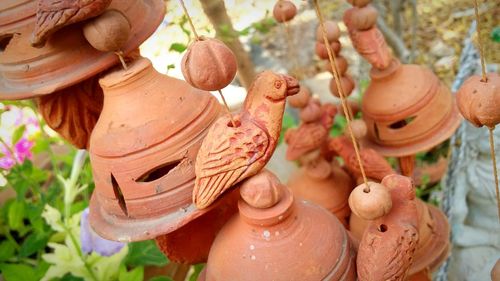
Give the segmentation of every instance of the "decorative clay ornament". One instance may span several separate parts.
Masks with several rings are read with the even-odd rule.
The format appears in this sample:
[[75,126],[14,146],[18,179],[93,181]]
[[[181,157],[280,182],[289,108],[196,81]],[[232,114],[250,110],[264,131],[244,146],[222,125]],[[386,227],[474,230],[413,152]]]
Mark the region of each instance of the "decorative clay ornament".
[[119,51],[125,45],[129,38],[131,26],[128,20],[121,12],[114,10],[108,10],[94,20],[90,21],[83,26],[83,32],[86,39],[94,48],[102,52]]
[[[332,21],[324,21],[324,26],[326,30],[327,39],[329,43],[338,42],[341,32],[336,22]],[[316,30],[316,39],[318,43],[324,43],[322,29],[321,31],[321,26],[318,26]]]
[[357,186],[351,193],[349,197],[349,205],[353,213],[354,213],[359,217],[365,220],[373,220],[379,218],[388,214],[392,207],[392,202],[391,195],[388,189],[381,184],[373,182],[368,182]]
[[272,155],[279,139],[286,97],[299,93],[300,87],[297,80],[288,76],[276,74],[266,70],[258,75],[250,88],[241,112],[235,116],[236,122],[235,128],[228,116],[220,117],[209,130],[207,136],[203,142],[196,159],[196,181],[193,193],[193,201],[199,209],[207,208],[211,204],[225,191],[242,180],[259,172],[265,165]]
[[367,6],[359,8],[355,7],[352,12],[351,17],[352,24],[355,29],[360,30],[367,30],[375,26],[377,19],[378,15],[378,11],[371,5],[367,5]]
[[301,85],[299,93],[295,95],[291,96],[287,99],[289,103],[292,107],[300,109],[306,107],[308,104],[311,97],[311,95],[310,90],[306,87]]
[[285,22],[289,21],[294,18],[297,13],[297,9],[295,5],[290,1],[286,0],[279,0],[275,5],[273,9],[273,16],[276,21],[282,23],[280,22]]
[[[199,281],[254,280],[272,280],[279,281],[356,280],[354,263],[355,255],[347,232],[337,219],[325,209],[303,200],[295,200],[289,189],[282,185],[274,175],[264,170],[243,182],[240,191],[242,199],[238,202],[239,215],[235,215],[223,228],[219,233],[210,251],[205,274]],[[268,198],[273,194],[272,199]]]

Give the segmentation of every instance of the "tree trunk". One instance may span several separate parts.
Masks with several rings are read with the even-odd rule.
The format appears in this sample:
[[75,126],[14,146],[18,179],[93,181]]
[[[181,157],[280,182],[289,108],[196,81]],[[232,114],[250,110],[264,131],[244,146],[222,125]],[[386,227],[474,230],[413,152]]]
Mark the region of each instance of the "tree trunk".
[[238,62],[238,79],[247,90],[255,77],[255,69],[250,57],[239,40],[239,36],[238,32],[234,30],[231,20],[228,15],[223,0],[201,0],[202,6],[205,13],[216,31],[216,36],[226,44],[234,53]]

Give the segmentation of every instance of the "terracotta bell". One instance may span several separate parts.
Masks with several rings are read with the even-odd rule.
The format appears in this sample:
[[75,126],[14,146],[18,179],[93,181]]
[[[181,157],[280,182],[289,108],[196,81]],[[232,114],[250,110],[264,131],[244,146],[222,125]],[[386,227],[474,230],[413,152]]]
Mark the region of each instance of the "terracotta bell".
[[[155,70],[148,59],[140,58],[130,63],[127,70],[118,69],[105,76],[99,81],[104,93],[104,106],[100,117],[92,133],[90,143],[90,156],[96,188],[91,199],[90,206],[91,226],[102,236],[110,240],[129,241],[151,239],[164,234],[171,233],[197,218],[203,219],[203,214],[220,205],[237,203],[231,196],[225,196],[226,200],[220,200],[211,208],[199,211],[192,203],[191,195],[194,187],[194,162],[199,148],[208,128],[219,115],[220,107],[216,99],[207,92],[196,89],[185,82],[159,73]],[[203,233],[192,233],[183,237],[196,243],[196,237],[206,237]],[[219,229],[206,229],[203,231],[216,231]],[[199,243],[212,243],[203,240]]]
[[290,190],[280,183],[276,176],[267,171],[263,171],[241,184],[240,192],[242,199],[238,202],[239,214],[234,216],[220,231],[211,249],[206,268],[206,272],[199,280],[213,281],[236,280],[242,281],[249,280],[304,280],[356,280],[354,263],[355,257],[347,232],[336,218],[325,209],[303,200],[295,200]]
[[[83,34],[82,27],[86,22],[80,22],[68,25],[52,34],[50,36],[42,48],[31,47],[31,39],[35,24],[36,1],[11,0],[9,2],[22,4],[18,6],[12,5],[5,15],[0,16],[0,36],[3,50],[0,54],[0,99],[23,99],[48,94],[80,82],[97,74],[119,62],[117,55],[112,52],[101,52],[92,47],[87,41]],[[130,34],[128,40],[120,51],[126,54],[134,50],[155,31],[163,19],[165,12],[164,2],[160,0],[113,0],[106,10],[114,10],[127,19],[130,24]],[[16,15],[16,20],[7,27],[15,30],[3,31],[2,20],[8,21],[10,15]],[[17,8],[27,12],[18,15]],[[140,18],[147,18],[147,21],[135,20]]]
[[16,31],[20,27],[24,26],[30,23],[36,11],[36,1],[32,0],[8,0],[2,1],[2,5],[0,8],[0,39],[6,37]]
[[394,66],[383,70],[372,69],[370,75],[372,80],[364,95],[362,102],[363,118],[367,125],[368,131],[365,146],[373,148],[384,156],[400,157],[414,154],[418,152],[427,150],[439,144],[451,136],[458,127],[461,121],[456,104],[449,90],[429,69],[416,65],[402,65],[393,60]]

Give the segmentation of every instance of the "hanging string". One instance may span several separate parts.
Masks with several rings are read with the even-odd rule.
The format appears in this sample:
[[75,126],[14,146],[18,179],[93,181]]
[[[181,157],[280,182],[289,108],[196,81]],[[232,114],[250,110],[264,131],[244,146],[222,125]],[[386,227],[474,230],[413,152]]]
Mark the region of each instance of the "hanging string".
[[123,52],[121,51],[116,51],[115,53],[118,57],[122,65],[123,69],[127,70],[128,68],[125,61],[123,56]]
[[493,132],[494,128],[488,128],[489,130],[489,136],[490,148],[493,164],[493,171],[495,180],[496,194],[498,212],[499,220],[500,222],[500,197],[499,184],[497,168],[496,162],[496,158],[494,146],[494,137]]
[[482,82],[487,82],[486,69],[485,65],[484,52],[481,36],[480,22],[478,5],[477,0],[474,0],[474,7],[476,19],[476,30],[477,34],[478,42],[480,57],[482,72]]
[[346,98],[342,87],[340,83],[340,77],[335,56],[333,55],[333,51],[328,41],[326,29],[324,24],[324,20],[319,7],[318,0],[313,0],[317,16],[318,17],[323,36],[323,38],[327,51],[330,63],[338,91],[340,96],[341,102],[346,119],[351,138],[354,148],[356,156],[365,185],[364,192],[369,193],[370,189],[361,158],[357,141],[352,129],[351,124],[352,113],[348,107]]
[[[201,40],[200,36],[198,34],[191,18],[185,5],[184,0],[179,0],[185,15],[186,16],[189,23],[192,31],[195,37],[196,42],[197,41]],[[220,89],[219,88],[218,92],[220,95],[224,105],[226,112],[230,118],[231,123],[233,127],[234,128],[238,127],[237,126],[236,122],[235,122],[225,98]]]

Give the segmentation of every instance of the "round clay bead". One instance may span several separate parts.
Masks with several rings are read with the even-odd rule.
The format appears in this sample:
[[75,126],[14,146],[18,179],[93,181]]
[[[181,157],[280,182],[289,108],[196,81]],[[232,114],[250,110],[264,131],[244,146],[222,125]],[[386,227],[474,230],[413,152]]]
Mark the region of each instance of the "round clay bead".
[[83,34],[87,41],[97,50],[105,52],[116,51],[120,50],[129,39],[131,27],[129,22],[125,16],[121,12],[114,10],[107,10],[106,12],[86,23],[83,27]]
[[235,77],[237,70],[237,63],[236,58],[232,51],[223,43],[217,39],[209,38],[201,38],[190,45],[182,59],[181,68],[185,80],[194,87],[207,91],[214,91],[219,90],[227,86]]
[[371,0],[347,0],[347,2],[356,7],[363,7],[371,3],[373,1]]
[[[333,21],[324,21],[324,26],[326,30],[327,38],[329,43],[336,41],[340,38],[340,33],[341,33],[337,23]],[[316,38],[317,42],[319,42],[324,43],[323,32],[320,24],[317,28],[316,31]]]
[[351,19],[353,25],[355,29],[360,30],[367,30],[373,27],[376,23],[378,15],[378,11],[371,5],[367,5],[367,6],[360,8],[355,7],[352,12]]
[[312,122],[316,121],[320,119],[322,115],[322,111],[320,106],[317,101],[310,99],[306,107],[302,108],[300,111],[299,116],[302,121],[306,123]]
[[389,213],[392,207],[392,202],[391,195],[389,191],[386,187],[381,184],[373,182],[368,182],[370,189],[368,193],[365,189],[366,185],[364,183],[356,187],[351,193],[348,200],[351,210],[359,217],[366,220],[373,220],[381,217]]
[[[325,44],[324,44],[320,42],[316,42],[315,47],[315,51],[319,58],[325,60],[329,59],[328,54],[327,48],[326,48]],[[341,49],[341,45],[340,42],[336,41],[331,43],[330,43],[333,53],[333,55],[338,55]]]
[[279,0],[275,5],[273,11],[273,15],[276,21],[281,23],[289,21],[294,18],[297,13],[297,9],[295,5],[290,1],[286,0]]
[[[348,68],[348,63],[346,59],[342,56],[337,56],[335,59],[337,66],[338,72],[339,70],[339,75],[344,76]],[[325,64],[325,70],[331,73],[333,73],[330,61],[326,61]]]
[[462,115],[475,126],[480,127],[484,125],[485,126],[492,128],[500,122],[500,75],[493,73],[487,73],[487,82],[483,82],[481,74],[472,76],[465,81],[457,93],[457,105]]
[[[364,137],[367,133],[367,128],[366,124],[363,120],[359,119],[355,119],[350,122],[352,131],[356,139],[360,139]],[[350,138],[350,132],[349,128],[346,127],[344,131],[344,135]]]
[[243,182],[240,189],[240,193],[241,197],[246,203],[255,208],[263,209],[271,207],[275,205],[281,199],[280,186],[281,184],[273,174],[266,170],[263,171]]
[[[349,75],[345,75],[340,78],[340,83],[343,90],[344,97],[348,97],[352,92],[355,86],[355,84],[353,80]],[[333,95],[340,98],[340,95],[338,91],[337,84],[335,80],[335,78],[332,78],[330,82],[330,90]]]
[[290,105],[291,106],[295,108],[303,108],[307,106],[308,102],[311,97],[310,91],[307,87],[303,86],[301,86],[298,94],[291,96],[290,95],[287,99]]

